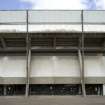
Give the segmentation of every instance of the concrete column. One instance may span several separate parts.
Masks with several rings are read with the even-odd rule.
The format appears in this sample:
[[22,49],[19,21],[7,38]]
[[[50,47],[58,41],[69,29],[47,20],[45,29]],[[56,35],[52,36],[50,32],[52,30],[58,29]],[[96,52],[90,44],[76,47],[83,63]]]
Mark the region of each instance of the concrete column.
[[84,75],[84,70],[82,58],[81,50],[78,50],[79,63],[80,67],[80,74],[81,82],[80,80],[82,87],[82,92],[83,96],[86,96],[85,88]]
[[81,24],[82,28],[82,31],[79,43],[79,50],[80,48],[79,53],[79,59],[80,63],[81,75],[81,81],[82,89],[82,93],[84,97],[86,96],[85,87],[85,83],[84,70],[84,22],[83,11],[82,9],[81,16],[81,22],[82,26]]
[[26,44],[26,59],[27,57],[26,62],[26,98],[29,94],[29,90],[30,78],[31,64],[31,37],[29,33],[28,32],[28,10],[27,13],[27,31]]

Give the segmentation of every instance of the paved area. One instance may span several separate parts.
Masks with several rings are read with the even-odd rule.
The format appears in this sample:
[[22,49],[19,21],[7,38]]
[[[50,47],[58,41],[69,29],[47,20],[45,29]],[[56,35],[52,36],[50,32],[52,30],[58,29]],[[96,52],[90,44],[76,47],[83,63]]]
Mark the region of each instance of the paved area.
[[0,97],[0,105],[105,105],[105,97],[95,96],[89,96],[85,98],[84,98],[80,96],[31,96],[27,98],[22,96],[19,96],[15,97],[17,96],[14,96],[10,97]]

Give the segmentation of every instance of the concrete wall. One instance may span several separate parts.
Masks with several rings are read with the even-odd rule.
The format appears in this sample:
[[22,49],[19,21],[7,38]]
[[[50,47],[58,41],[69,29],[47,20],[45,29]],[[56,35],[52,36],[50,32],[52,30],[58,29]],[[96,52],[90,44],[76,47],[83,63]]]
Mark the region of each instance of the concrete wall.
[[60,77],[64,76],[65,78],[65,76],[70,77],[68,76],[73,77],[80,77],[80,74],[78,61],[76,56],[35,56],[37,57],[32,57],[32,68],[31,77],[38,76],[52,76],[56,77],[54,76]]
[[18,57],[14,56],[3,56],[5,57],[0,57],[0,77],[25,77],[26,75],[26,60],[25,56],[16,56]]
[[85,77],[105,77],[105,56],[99,55],[97,56],[86,56],[85,59]]
[[[40,83],[39,84],[45,83],[43,84],[50,83],[65,84],[76,83],[80,83],[80,70],[77,56],[32,56],[31,70],[30,77],[30,83],[36,84]],[[26,57],[24,56],[1,56],[0,59],[0,84],[21,84],[26,82]],[[95,84],[104,84],[105,82],[105,56],[99,55],[95,56],[86,56],[85,59],[85,81],[86,83]]]
[[[34,56],[32,57],[31,72],[31,77],[38,76],[70,76],[75,77],[75,76],[79,77],[80,75],[78,59],[76,56]],[[3,56],[1,57],[0,58],[0,77],[25,77],[26,75],[26,57],[24,56]],[[100,55],[98,56],[86,56],[85,59],[85,76],[88,77],[101,77],[105,76],[105,57]]]

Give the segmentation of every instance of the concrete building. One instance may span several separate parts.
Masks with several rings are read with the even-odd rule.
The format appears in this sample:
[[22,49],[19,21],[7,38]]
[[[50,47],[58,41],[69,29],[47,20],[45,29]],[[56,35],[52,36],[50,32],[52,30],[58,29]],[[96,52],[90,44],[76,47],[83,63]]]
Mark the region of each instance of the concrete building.
[[25,96],[32,95],[84,95],[82,96],[91,95],[105,95],[105,36],[105,11],[97,11],[65,10],[30,10],[26,11],[22,10],[23,11],[0,11],[0,96],[17,95],[27,95]]

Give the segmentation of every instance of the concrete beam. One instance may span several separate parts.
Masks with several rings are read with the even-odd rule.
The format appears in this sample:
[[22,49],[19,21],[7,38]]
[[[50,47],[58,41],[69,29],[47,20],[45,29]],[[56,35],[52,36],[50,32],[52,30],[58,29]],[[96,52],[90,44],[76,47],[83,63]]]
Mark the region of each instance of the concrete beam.
[[[30,48],[32,52],[35,51],[33,52],[42,51],[40,52],[49,51],[47,52],[51,51],[49,52],[53,51],[57,51],[55,52],[60,51],[77,51],[80,49],[77,47],[58,47],[54,48],[48,47],[44,48],[40,47],[39,48],[37,47],[32,47]],[[0,52],[21,52],[26,51],[26,48],[24,47],[7,47],[4,49],[0,48]],[[87,47],[83,48],[79,48],[82,49],[85,51],[91,52],[94,51],[105,51],[105,48],[99,47]]]

